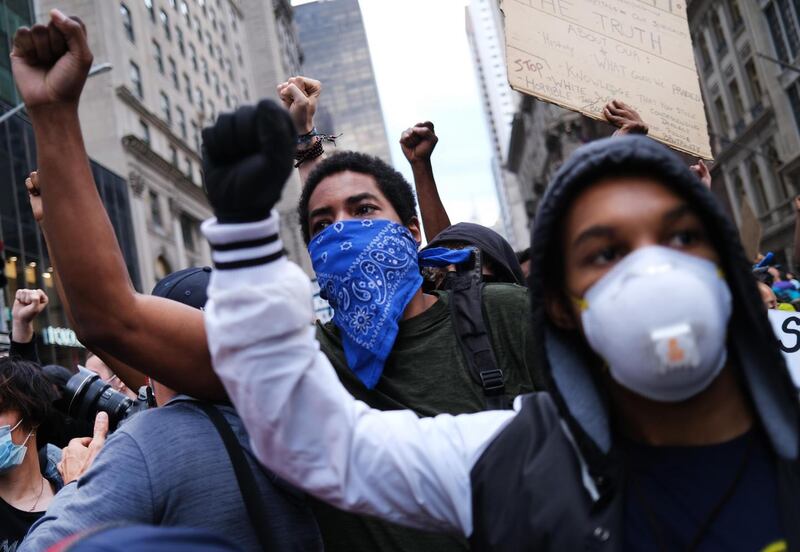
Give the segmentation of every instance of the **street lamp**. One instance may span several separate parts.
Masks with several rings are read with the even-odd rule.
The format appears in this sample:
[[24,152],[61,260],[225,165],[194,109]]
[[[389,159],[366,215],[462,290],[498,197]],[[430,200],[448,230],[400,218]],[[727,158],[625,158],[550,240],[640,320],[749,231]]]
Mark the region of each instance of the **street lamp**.
[[[101,63],[103,64],[94,65],[90,70],[87,78],[110,71],[113,66],[109,63]],[[0,124],[2,124],[17,113],[24,109],[25,103],[21,103],[16,106],[2,115],[0,118]]]

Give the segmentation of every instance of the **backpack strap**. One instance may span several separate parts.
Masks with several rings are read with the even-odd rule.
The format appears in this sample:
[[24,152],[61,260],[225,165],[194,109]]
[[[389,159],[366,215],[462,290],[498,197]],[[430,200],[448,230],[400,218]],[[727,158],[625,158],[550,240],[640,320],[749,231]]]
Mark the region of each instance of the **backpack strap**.
[[240,443],[229,424],[222,413],[210,403],[193,400],[191,402],[205,413],[215,427],[223,442],[229,456],[251,525],[262,550],[277,550],[278,547],[268,529],[267,516],[264,506],[259,494],[257,482]]
[[474,247],[471,266],[459,268],[452,282],[450,307],[452,320],[457,340],[464,355],[472,379],[482,387],[487,410],[497,410],[508,409],[512,407],[505,395],[505,379],[503,371],[498,367],[484,319],[482,302],[483,292],[481,252]]

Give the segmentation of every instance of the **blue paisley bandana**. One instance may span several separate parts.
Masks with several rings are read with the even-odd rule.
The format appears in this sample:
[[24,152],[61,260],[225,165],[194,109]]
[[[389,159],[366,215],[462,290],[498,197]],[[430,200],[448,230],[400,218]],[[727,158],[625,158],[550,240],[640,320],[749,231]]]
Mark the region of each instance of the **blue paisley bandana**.
[[[328,300],[334,311],[333,321],[341,331],[344,352],[349,367],[367,388],[373,388],[380,378],[385,362],[393,347],[398,331],[398,322],[410,301],[422,284],[417,255],[417,244],[410,232],[405,226],[386,220],[348,220],[338,222],[328,227],[312,239],[308,248],[323,298]],[[470,250],[450,251],[438,247],[431,264],[439,266],[461,262],[471,254]]]

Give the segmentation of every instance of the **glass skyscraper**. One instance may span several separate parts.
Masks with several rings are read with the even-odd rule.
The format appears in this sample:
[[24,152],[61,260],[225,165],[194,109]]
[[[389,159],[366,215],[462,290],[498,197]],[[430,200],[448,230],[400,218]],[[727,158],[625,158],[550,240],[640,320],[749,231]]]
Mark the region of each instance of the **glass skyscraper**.
[[[55,363],[70,367],[85,359],[85,351],[77,341],[56,292],[57,272],[50,262],[43,237],[32,215],[24,183],[29,173],[36,169],[36,150],[32,127],[24,115],[18,114],[0,125],[0,240],[4,245],[2,269],[8,282],[0,292],[2,296],[0,316],[10,330],[10,312],[17,289],[44,289],[51,302],[35,323],[36,337],[41,359],[44,364]],[[130,276],[135,287],[139,288],[136,250],[133,235],[127,184],[123,178],[92,160],[91,167],[96,183],[121,247]],[[33,19],[31,6],[26,0],[0,0],[0,49],[0,113],[5,112],[19,101],[10,69],[9,55],[14,32],[19,26],[30,25]],[[74,213],[76,224],[80,224],[81,212]]]
[[293,7],[300,41],[304,55],[303,68],[305,75],[323,82],[323,90],[317,123],[319,132],[343,134],[338,143],[340,149],[354,150],[375,155],[391,164],[391,159],[381,107],[360,8],[357,0],[321,0]]

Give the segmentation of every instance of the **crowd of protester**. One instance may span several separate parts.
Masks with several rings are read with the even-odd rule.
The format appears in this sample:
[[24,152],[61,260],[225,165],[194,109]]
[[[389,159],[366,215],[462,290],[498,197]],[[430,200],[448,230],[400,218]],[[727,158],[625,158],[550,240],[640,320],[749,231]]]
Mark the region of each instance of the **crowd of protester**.
[[[710,172],[702,160],[692,165],[647,137],[648,126],[631,107],[615,99],[604,112],[615,133],[577,149],[552,178],[535,219],[530,247],[516,253],[500,234],[474,223],[452,224],[437,190],[431,158],[438,139],[429,120],[412,126],[399,138],[415,184],[378,158],[356,152],[331,152],[332,137],[318,132],[313,122],[323,83],[298,75],[277,86],[281,104],[267,100],[222,115],[203,133],[204,187],[215,216],[203,224],[215,268],[193,267],[168,275],[147,295],[134,290],[89,168],[78,118],[78,103],[92,59],[84,24],[54,9],[49,24],[18,29],[11,58],[15,80],[35,129],[38,168],[26,181],[31,206],[56,269],[59,299],[89,356],[84,367],[41,366],[36,349],[35,319],[49,304],[43,290],[18,290],[13,303],[11,349],[0,361],[0,549],[22,552],[52,550],[339,550],[343,551],[552,550],[800,550],[800,407],[765,310],[800,306],[800,281],[778,265],[746,259],[735,227],[710,192]],[[304,183],[296,212],[322,295],[334,308],[331,322],[312,324],[310,280],[283,252],[275,206],[294,167]]]

